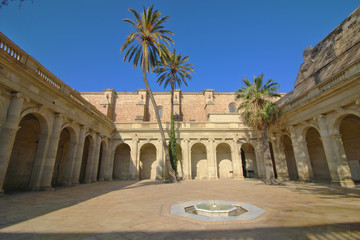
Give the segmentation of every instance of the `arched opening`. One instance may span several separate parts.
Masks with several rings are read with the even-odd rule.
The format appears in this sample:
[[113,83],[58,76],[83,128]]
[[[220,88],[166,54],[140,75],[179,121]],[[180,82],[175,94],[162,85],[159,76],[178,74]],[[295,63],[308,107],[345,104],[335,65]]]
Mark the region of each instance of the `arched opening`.
[[130,160],[131,162],[130,152],[131,150],[129,145],[124,143],[123,143],[119,145],[118,145],[115,151],[114,159],[113,178],[115,179],[122,180],[126,180],[130,178]]
[[357,182],[360,182],[360,118],[355,115],[347,115],[341,122],[339,130],[341,135],[342,140],[345,152],[349,164],[350,172],[351,170],[352,179]]
[[40,133],[41,129],[40,122],[36,116],[32,114],[28,114],[23,117],[19,124],[19,129],[16,135],[15,140],[6,174],[3,188],[5,191],[20,190],[27,190],[29,186],[33,169],[34,162],[39,141]]
[[102,140],[100,147],[99,159],[97,175],[97,181],[103,181],[104,177],[105,163],[105,159],[107,147],[107,144],[103,141]]
[[306,137],[307,145],[311,164],[313,171],[314,180],[323,181],[330,181],[331,179],[329,168],[327,162],[326,157],[321,139],[319,132],[314,128],[312,127],[307,130]]
[[52,179],[52,186],[60,185],[63,183],[64,173],[65,175],[66,166],[68,159],[70,145],[71,135],[68,129],[67,130],[66,128],[61,131],[60,136],[57,153],[53,172]]
[[231,155],[231,149],[229,145],[225,143],[220,143],[216,148],[217,171],[218,177],[218,178],[222,179],[223,178],[232,178],[233,176],[233,167]]
[[83,154],[82,158],[80,174],[79,181],[81,183],[89,182],[91,179],[91,160],[92,156],[91,152],[94,148],[94,142],[93,138],[89,135],[87,136],[86,137],[84,143]]
[[140,154],[140,171],[139,175],[140,179],[156,179],[156,148],[153,144],[149,143],[147,143],[141,147]]
[[273,167],[273,172],[276,179],[277,179],[277,172],[276,167],[274,154],[273,150],[273,146],[271,142],[269,142],[269,146],[271,158],[272,163]]
[[191,175],[192,179],[204,179],[208,178],[208,166],[206,148],[204,144],[201,143],[197,143],[192,146],[191,151]]
[[290,180],[298,180],[298,174],[293,147],[291,139],[286,135],[285,134],[282,138],[284,149],[288,173]]
[[177,167],[178,177],[182,178],[184,174],[183,173],[183,164],[182,153],[182,149],[180,145],[178,143],[177,146],[177,152],[178,162]]
[[241,153],[244,177],[250,178],[257,177],[258,173],[257,172],[257,168],[255,151],[254,147],[249,143],[246,143],[241,146]]

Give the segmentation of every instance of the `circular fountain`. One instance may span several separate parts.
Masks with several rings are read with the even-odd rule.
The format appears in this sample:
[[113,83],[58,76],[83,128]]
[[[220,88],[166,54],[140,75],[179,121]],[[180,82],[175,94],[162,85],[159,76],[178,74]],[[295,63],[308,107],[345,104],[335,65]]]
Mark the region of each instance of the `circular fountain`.
[[171,214],[183,217],[201,221],[237,221],[252,220],[265,213],[265,210],[258,207],[254,205],[247,203],[234,202],[218,200],[209,200],[205,201],[194,201],[173,205],[171,207]]

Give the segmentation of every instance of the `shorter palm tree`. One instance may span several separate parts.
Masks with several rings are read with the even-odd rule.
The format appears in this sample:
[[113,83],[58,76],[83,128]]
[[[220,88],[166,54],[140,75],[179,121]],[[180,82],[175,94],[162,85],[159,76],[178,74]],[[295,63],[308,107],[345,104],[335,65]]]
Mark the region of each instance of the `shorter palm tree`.
[[268,80],[263,84],[263,74],[253,78],[253,84],[246,78],[242,79],[242,82],[246,85],[235,92],[237,101],[240,98],[243,102],[238,106],[238,111],[243,110],[241,114],[243,120],[245,124],[253,128],[257,132],[262,134],[262,141],[266,173],[266,182],[271,184],[275,183],[275,179],[273,169],[267,132],[270,126],[274,124],[280,115],[280,112],[275,104],[270,100],[281,96],[278,92],[279,84],[273,81],[272,79]]
[[161,85],[163,84],[165,89],[169,84],[171,88],[171,121],[170,138],[169,145],[170,159],[173,168],[177,175],[177,150],[175,133],[174,120],[174,91],[178,85],[179,88],[183,84],[187,85],[186,79],[192,80],[191,73],[194,71],[192,65],[188,63],[189,57],[187,56],[183,57],[179,54],[177,54],[175,48],[171,55],[163,55],[162,60],[154,71],[158,76],[157,82]]

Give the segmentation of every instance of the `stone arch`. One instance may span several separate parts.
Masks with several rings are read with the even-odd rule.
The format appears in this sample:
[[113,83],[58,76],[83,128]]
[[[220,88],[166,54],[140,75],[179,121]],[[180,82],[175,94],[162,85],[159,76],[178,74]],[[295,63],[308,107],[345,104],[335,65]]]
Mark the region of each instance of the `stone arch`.
[[19,123],[19,129],[16,135],[7,170],[3,187],[5,191],[18,190],[25,190],[29,189],[34,172],[38,172],[39,169],[35,170],[37,160],[41,158],[45,149],[46,142],[46,138],[48,135],[48,124],[46,119],[42,115],[35,113],[28,113],[22,117]]
[[102,140],[100,144],[99,159],[97,174],[96,178],[98,182],[99,181],[103,181],[105,176],[106,162],[107,157],[108,153],[108,143],[106,140]]
[[341,138],[344,148],[346,156],[349,166],[352,177],[354,181],[360,182],[360,116],[349,114],[341,117],[341,121],[339,124],[339,133],[341,134]]
[[114,160],[113,174],[113,178],[115,179],[122,180],[126,180],[130,178],[130,172],[131,152],[131,148],[128,144],[124,143],[121,143],[116,147],[113,162]]
[[242,160],[243,172],[244,177],[248,178],[257,177],[258,175],[257,165],[257,161],[256,157],[255,150],[254,146],[250,143],[244,143],[241,147],[241,156]]
[[206,147],[203,143],[197,142],[198,143],[194,143],[191,147],[191,178],[194,179],[207,179],[208,177],[208,169],[207,152]]
[[58,145],[57,154],[56,153],[55,163],[53,171],[51,185],[54,186],[58,185],[62,185],[65,183],[64,181],[66,177],[70,175],[70,173],[65,172],[71,170],[66,166],[70,164],[71,164],[71,160],[75,152],[76,140],[76,133],[73,128],[69,127],[64,127],[60,133],[60,137]]
[[88,134],[85,138],[82,158],[80,170],[79,181],[81,183],[89,183],[91,180],[92,163],[93,155],[93,151],[95,147],[95,142],[94,137],[90,134]]
[[221,179],[222,178],[233,178],[233,163],[231,155],[231,146],[227,143],[221,143],[216,146],[216,152],[217,172],[217,177]]
[[296,163],[295,156],[291,139],[288,134],[284,134],[281,138],[281,140],[283,144],[285,156],[285,158],[287,166],[289,178],[291,180],[298,180],[298,173]]
[[318,181],[330,181],[331,179],[330,173],[326,157],[320,135],[318,130],[313,127],[311,127],[307,129],[306,134],[306,139],[309,156],[311,165],[312,166],[314,179]]
[[341,124],[343,119],[350,115],[356,116],[360,118],[360,111],[354,109],[344,108],[346,109],[342,109],[341,114],[338,114],[338,116],[330,119],[329,124],[329,126],[332,126],[331,130],[334,131],[331,133],[338,134],[340,131],[340,124]]
[[156,179],[157,173],[157,164],[156,160],[157,154],[157,149],[155,145],[151,143],[146,143],[141,146],[140,151],[140,159],[139,174],[139,178],[142,179]]

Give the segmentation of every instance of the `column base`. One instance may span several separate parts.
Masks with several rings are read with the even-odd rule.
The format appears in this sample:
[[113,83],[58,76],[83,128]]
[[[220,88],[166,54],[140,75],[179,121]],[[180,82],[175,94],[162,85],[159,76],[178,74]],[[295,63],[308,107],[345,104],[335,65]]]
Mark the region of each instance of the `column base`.
[[91,180],[91,183],[97,183],[98,181],[96,179],[94,180],[95,179]]
[[331,185],[339,186],[344,187],[351,188],[355,187],[354,181],[352,180],[341,180],[343,181],[336,182],[332,182]]

